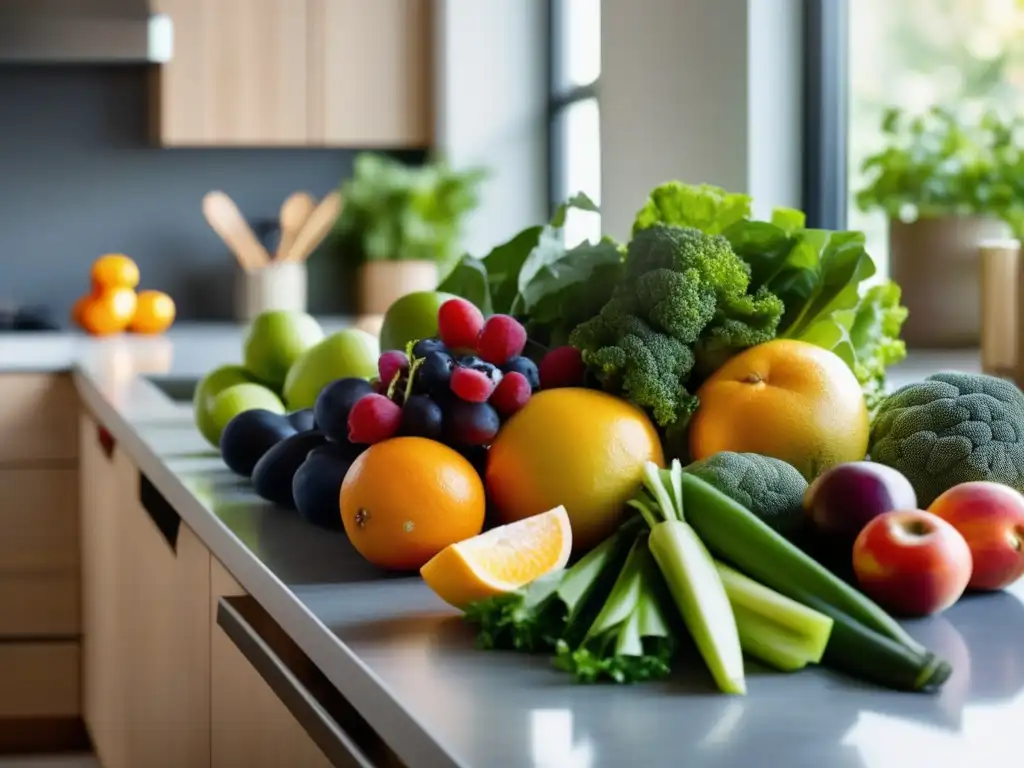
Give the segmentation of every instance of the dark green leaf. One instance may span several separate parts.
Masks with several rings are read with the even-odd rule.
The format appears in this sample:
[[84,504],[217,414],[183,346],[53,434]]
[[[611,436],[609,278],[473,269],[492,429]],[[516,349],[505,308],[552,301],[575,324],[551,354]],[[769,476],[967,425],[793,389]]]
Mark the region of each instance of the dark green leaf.
[[507,314],[511,311],[513,303],[518,292],[518,278],[523,265],[540,238],[543,227],[535,226],[524,230],[505,243],[494,248],[484,259],[489,277],[491,303],[494,312]]
[[462,258],[455,267],[438,287],[439,291],[451,293],[466,299],[473,303],[486,315],[492,314],[491,295],[489,285],[488,269],[484,263],[478,259],[467,255]]

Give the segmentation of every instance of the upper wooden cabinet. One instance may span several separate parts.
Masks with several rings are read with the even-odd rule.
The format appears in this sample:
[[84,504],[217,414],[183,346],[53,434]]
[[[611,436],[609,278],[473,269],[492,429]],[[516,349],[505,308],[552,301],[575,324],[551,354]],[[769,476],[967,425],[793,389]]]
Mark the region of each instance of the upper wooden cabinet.
[[165,146],[333,146],[359,148],[426,147],[432,143],[432,23],[431,0],[154,0],[154,9],[171,17],[174,31],[173,60],[154,70],[153,123],[156,141]]

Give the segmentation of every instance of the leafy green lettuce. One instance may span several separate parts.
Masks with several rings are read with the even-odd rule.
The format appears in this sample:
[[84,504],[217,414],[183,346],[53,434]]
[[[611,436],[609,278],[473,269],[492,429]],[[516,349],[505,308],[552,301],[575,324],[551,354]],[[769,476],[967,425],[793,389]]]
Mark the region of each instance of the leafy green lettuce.
[[559,207],[546,225],[530,227],[494,249],[482,259],[466,254],[441,283],[439,290],[459,295],[473,302],[486,314],[498,313],[515,315],[525,321],[531,339],[543,345],[553,346],[566,343],[570,331],[578,324],[595,316],[611,294],[622,273],[623,248],[607,237],[596,243],[585,242],[568,249],[564,245],[563,229],[569,208],[596,212],[596,206],[586,195],[580,194]]
[[885,369],[906,357],[905,345],[898,337],[908,311],[899,304],[900,288],[890,280],[870,287],[865,283],[876,274],[876,266],[866,250],[863,232],[806,229],[804,213],[791,209],[777,208],[770,221],[759,221],[752,217],[750,197],[709,185],[694,186],[671,181],[656,188],[637,215],[633,233],[660,223],[699,228],[706,232],[723,235],[751,269],[750,292],[763,288],[782,299],[785,309],[776,336],[806,341],[833,351],[849,365],[864,388],[871,408],[884,388]]

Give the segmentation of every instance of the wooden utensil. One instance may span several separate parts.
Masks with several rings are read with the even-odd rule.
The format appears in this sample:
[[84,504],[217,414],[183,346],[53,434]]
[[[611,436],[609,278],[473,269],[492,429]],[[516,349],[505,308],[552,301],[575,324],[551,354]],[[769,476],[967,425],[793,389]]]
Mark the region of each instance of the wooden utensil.
[[316,202],[312,196],[305,192],[295,192],[286,199],[280,208],[280,238],[275,259],[279,261],[283,261],[294,243],[300,231],[316,207]]
[[211,191],[204,196],[202,207],[207,221],[232,252],[242,268],[249,273],[265,266],[269,261],[269,255],[252,230],[231,198],[223,191]]
[[303,261],[317,248],[330,231],[340,214],[343,206],[343,201],[339,191],[334,191],[323,198],[309,217],[303,226],[290,249],[284,256],[283,261]]

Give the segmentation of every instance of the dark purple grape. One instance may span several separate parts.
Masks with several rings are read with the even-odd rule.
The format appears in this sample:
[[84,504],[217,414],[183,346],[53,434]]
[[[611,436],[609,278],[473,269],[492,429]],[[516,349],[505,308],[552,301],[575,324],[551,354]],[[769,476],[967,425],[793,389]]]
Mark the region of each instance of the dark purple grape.
[[440,352],[447,353],[448,351],[443,342],[438,339],[429,338],[417,341],[412,348],[413,358],[424,358],[431,352]]
[[359,378],[343,378],[330,383],[323,388],[318,396],[313,409],[315,422],[326,437],[330,440],[338,442],[346,442],[348,434],[348,414],[355,402],[367,395],[373,393],[374,389],[370,382]]
[[446,409],[444,415],[444,433],[446,440],[454,445],[469,446],[481,446],[490,444],[500,429],[500,419],[494,408],[486,403],[473,403],[457,400]]
[[443,432],[443,415],[442,408],[427,395],[421,394],[413,394],[406,402],[403,408],[401,424],[399,430],[399,435],[421,437],[435,440],[439,440]]
[[432,351],[425,356],[415,372],[415,388],[416,393],[431,394],[439,393],[447,390],[454,362],[451,356],[444,352],[438,351]]
[[490,363],[481,361],[481,362],[470,367],[473,369],[485,374],[491,382],[495,388],[501,381],[503,377],[502,371],[496,366]]
[[530,385],[532,391],[536,391],[540,388],[540,383],[538,367],[530,358],[523,356],[517,356],[510,359],[502,368],[503,373],[517,372],[524,376]]
[[475,368],[480,365],[487,364],[483,359],[475,355],[468,355],[459,358],[457,362],[461,366],[469,368]]

